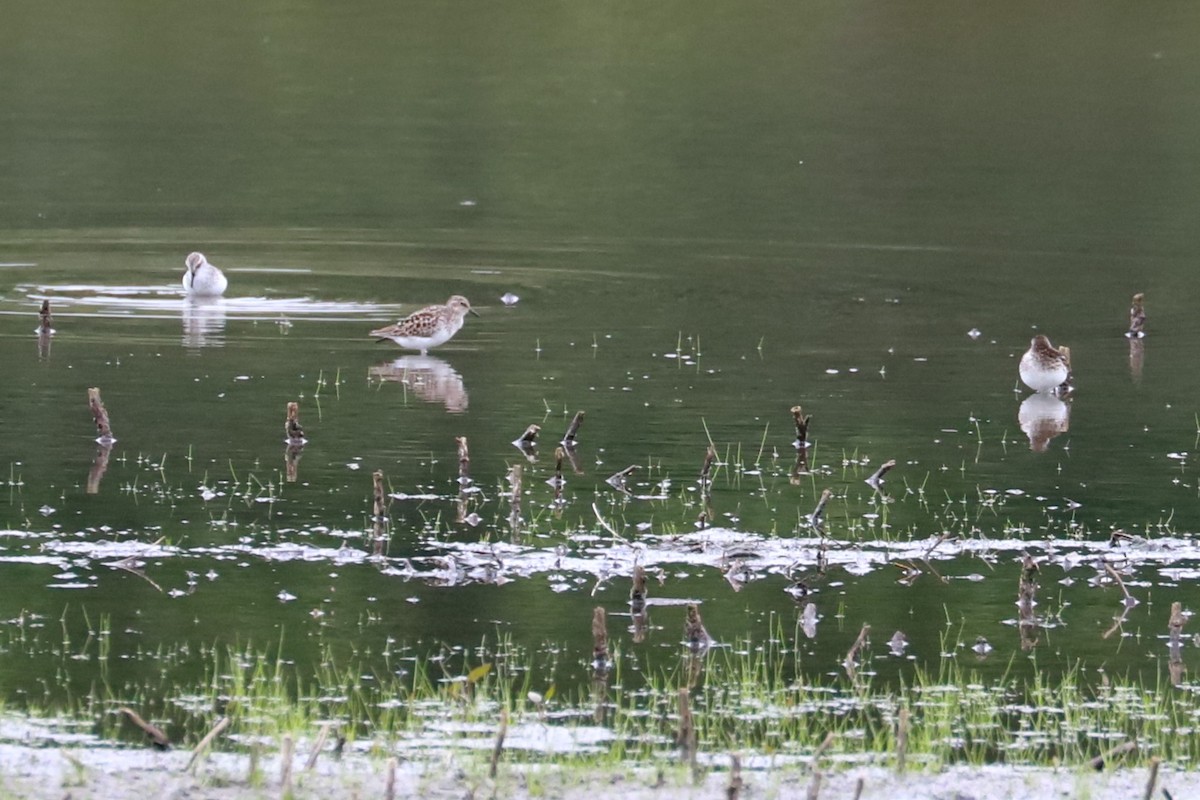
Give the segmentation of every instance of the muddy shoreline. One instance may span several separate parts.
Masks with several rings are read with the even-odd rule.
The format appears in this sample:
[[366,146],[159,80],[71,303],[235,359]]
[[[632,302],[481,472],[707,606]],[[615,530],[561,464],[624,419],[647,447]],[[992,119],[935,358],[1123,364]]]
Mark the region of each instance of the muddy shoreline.
[[[727,762],[716,763],[696,780],[677,763],[654,767],[598,767],[501,763],[496,779],[490,778],[487,760],[471,753],[447,752],[444,757],[396,763],[393,793],[388,795],[388,759],[352,753],[340,760],[321,759],[308,771],[304,754],[294,756],[289,793],[294,798],[413,797],[479,798],[492,797],[582,800],[611,797],[627,800],[704,800],[730,797]],[[0,797],[45,800],[143,800],[147,797],[195,800],[235,800],[288,796],[278,753],[263,757],[252,776],[247,755],[215,753],[188,773],[190,753],[181,750],[164,752],[127,748],[85,747],[34,747],[0,744]],[[1150,774],[1149,767],[1140,765],[1098,773],[1087,768],[957,767],[930,772],[912,771],[900,776],[881,767],[853,766],[823,772],[815,797],[825,800],[855,797],[861,780],[863,799],[924,798],[943,800],[997,800],[1001,798],[1091,798],[1101,800],[1144,796]],[[804,764],[743,768],[741,798],[785,798],[811,795],[814,777]],[[1200,797],[1200,772],[1161,768],[1154,794],[1165,789],[1173,798]]]

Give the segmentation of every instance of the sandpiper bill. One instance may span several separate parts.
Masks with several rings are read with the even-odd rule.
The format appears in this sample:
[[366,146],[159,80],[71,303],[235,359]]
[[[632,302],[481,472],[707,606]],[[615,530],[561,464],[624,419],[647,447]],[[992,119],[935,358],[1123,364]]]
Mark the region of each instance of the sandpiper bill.
[[419,351],[423,356],[431,348],[445,344],[462,329],[467,312],[479,316],[471,307],[469,301],[463,296],[455,295],[450,297],[444,305],[431,305],[420,309],[395,324],[371,331],[370,335],[381,340],[390,339],[402,347]]
[[186,270],[182,279],[182,284],[185,290],[191,295],[213,297],[223,295],[229,283],[219,268],[209,263],[204,255],[199,252],[193,252],[186,257]]
[[1022,381],[1030,388],[1037,392],[1054,392],[1067,381],[1070,375],[1070,367],[1069,356],[1059,349],[1054,347],[1046,336],[1039,334],[1033,338],[1029,349],[1022,357],[1019,364],[1019,374]]

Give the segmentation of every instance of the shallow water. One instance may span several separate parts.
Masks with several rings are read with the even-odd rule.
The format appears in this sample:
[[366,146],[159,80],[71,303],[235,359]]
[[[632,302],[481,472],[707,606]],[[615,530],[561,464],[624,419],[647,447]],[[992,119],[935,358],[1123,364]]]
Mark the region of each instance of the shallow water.
[[[809,602],[820,619],[814,636],[792,642],[814,674],[835,673],[863,622],[873,626],[881,676],[955,657],[988,674],[1081,666],[1149,678],[1165,667],[1167,613],[1196,571],[1197,321],[1190,304],[1195,219],[1195,10],[1182,4],[1151,20],[1114,6],[1067,25],[1047,9],[940,8],[937,13],[802,4],[788,10],[593,10],[544,16],[521,10],[304,9],[293,12],[191,10],[171,20],[123,3],[111,19],[52,20],[35,4],[20,4],[0,43],[4,71],[0,219],[0,349],[7,372],[0,408],[7,473],[0,533],[0,696],[53,700],[99,676],[85,631],[110,619],[109,685],[136,684],[161,668],[141,653],[221,642],[285,643],[290,659],[316,663],[320,647],[381,651],[386,641],[462,653],[497,635],[567,653],[541,680],[585,680],[592,606],[604,605],[622,656],[644,668],[677,658],[685,600],[701,601],[708,632],[723,645],[799,629]],[[457,292],[481,311],[452,342],[424,357],[369,340],[368,330]],[[1026,396],[1015,363],[1036,331],[1071,346],[1077,390],[1069,405]],[[185,299],[177,285],[184,256],[199,248],[230,276],[228,297],[206,304]],[[1029,649],[1012,621],[1023,552],[1042,560],[1036,643]],[[649,636],[626,639],[628,575],[635,562],[652,570]],[[556,503],[553,446],[577,410],[587,414]],[[84,390],[101,387],[118,442],[98,451]],[[371,472],[380,469],[392,497],[384,540],[371,530]],[[814,415],[807,469],[796,474],[791,406]],[[710,441],[717,453],[708,530],[701,530],[698,475]],[[281,423],[294,399],[309,442],[288,466]],[[1132,292],[1147,292],[1148,337],[1122,337]],[[817,577],[819,541],[806,521],[826,488],[827,571]],[[1125,606],[1097,559],[1109,560],[1139,602],[1105,638]],[[544,428],[535,463],[510,444],[532,422]],[[520,523],[513,531],[506,474],[523,465]],[[57,333],[46,341],[32,335],[41,299],[51,299]],[[472,491],[462,492],[454,436],[468,437]],[[885,640],[899,628],[912,644],[901,659],[883,659]],[[887,459],[897,460],[880,493],[863,482]],[[203,59],[181,45],[186,30],[206,34]],[[632,464],[640,467],[621,493],[604,479]],[[969,649],[981,635],[997,649],[982,662]],[[202,667],[183,658],[172,675],[196,679]],[[1116,528],[1141,539],[1107,544]]]

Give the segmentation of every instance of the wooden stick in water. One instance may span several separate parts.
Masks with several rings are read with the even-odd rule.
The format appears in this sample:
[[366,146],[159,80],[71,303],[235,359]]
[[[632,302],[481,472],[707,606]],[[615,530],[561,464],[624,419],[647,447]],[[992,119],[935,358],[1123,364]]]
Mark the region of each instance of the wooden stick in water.
[[388,504],[388,498],[384,482],[384,474],[382,470],[376,470],[373,474],[373,515],[376,521],[382,521],[386,515]]
[[466,436],[456,436],[455,440],[457,448],[459,467],[459,480],[460,484],[464,485],[470,481],[470,458],[469,454],[468,441]]
[[110,443],[116,441],[111,429],[109,417],[100,395],[100,388],[92,387],[87,389],[89,407],[93,416],[99,435],[97,441]]
[[229,717],[225,716],[220,719],[214,726],[200,741],[193,749],[190,759],[184,770],[189,772],[199,757],[204,753],[219,734],[229,727],[231,721]]
[[530,424],[523,434],[518,438],[516,442],[518,446],[527,447],[534,447],[537,443],[537,438],[541,428],[536,424]]
[[805,449],[808,445],[808,430],[812,419],[812,415],[804,415],[802,407],[799,404],[791,408],[794,422],[796,438],[793,444],[798,449]]
[[598,671],[606,671],[608,664],[608,650],[607,621],[606,612],[602,606],[597,606],[594,610],[592,622],[592,632],[594,644],[593,649],[593,667]]
[[508,723],[508,712],[507,708],[502,708],[501,713],[500,724],[498,730],[491,758],[489,773],[490,778],[494,780],[497,775],[499,760],[502,754],[504,740],[506,735]]
[[298,402],[292,401],[287,403],[285,426],[286,439],[289,444],[294,445],[300,445],[306,442],[303,429],[298,420]]
[[280,778],[281,794],[286,797],[291,793],[292,773],[292,764],[294,752],[294,742],[290,734],[285,734],[283,738],[283,744],[281,752],[281,771]]
[[51,312],[50,307],[50,301],[44,298],[39,314],[40,319],[39,326],[37,331],[39,335],[49,335],[53,333]]
[[585,412],[581,410],[575,414],[562,440],[562,444],[570,448],[577,444],[576,437],[585,415]]
[[145,734],[154,748],[161,750],[168,750],[171,746],[169,739],[161,729],[146,721],[130,708],[122,706],[118,711]]

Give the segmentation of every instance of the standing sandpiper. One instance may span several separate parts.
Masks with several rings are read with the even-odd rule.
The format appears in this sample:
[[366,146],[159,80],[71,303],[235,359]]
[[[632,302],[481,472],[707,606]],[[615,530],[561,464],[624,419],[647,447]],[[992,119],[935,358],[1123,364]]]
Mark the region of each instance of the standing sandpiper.
[[404,348],[418,350],[424,356],[429,349],[446,343],[462,328],[467,312],[478,316],[465,297],[454,295],[443,305],[431,305],[420,309],[393,325],[371,331],[370,335],[380,340],[389,339]]
[[193,252],[185,259],[186,270],[182,278],[182,284],[185,290],[191,295],[213,297],[222,295],[227,287],[228,281],[219,268],[209,263],[204,255],[198,252]]
[[1030,348],[1022,357],[1019,364],[1019,374],[1022,381],[1030,388],[1037,392],[1053,392],[1067,380],[1070,373],[1068,357],[1064,357],[1063,353],[1054,347],[1046,336],[1039,334],[1032,339]]

